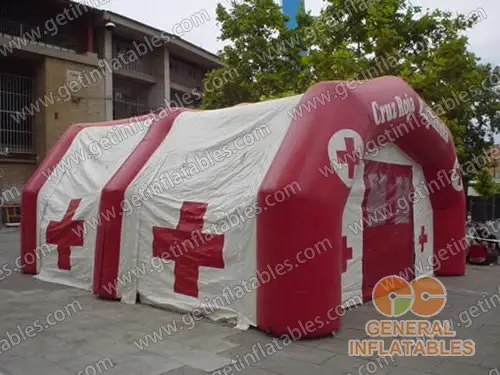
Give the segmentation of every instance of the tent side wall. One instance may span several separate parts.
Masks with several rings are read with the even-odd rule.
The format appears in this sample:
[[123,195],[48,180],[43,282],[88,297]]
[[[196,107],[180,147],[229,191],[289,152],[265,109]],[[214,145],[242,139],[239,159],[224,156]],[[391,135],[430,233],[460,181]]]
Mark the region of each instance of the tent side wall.
[[74,139],[81,130],[91,124],[77,124],[70,127],[63,135],[52,149],[27,182],[22,191],[21,204],[22,208],[21,225],[21,256],[22,272],[29,274],[37,274],[37,234],[38,230],[37,225],[37,200],[38,194],[47,179],[46,171],[51,171],[60,161],[66,153]]
[[[104,298],[113,299],[117,298],[118,286],[117,280],[119,271],[120,255],[120,247],[122,232],[122,222],[127,212],[124,211],[125,193],[126,189],[160,145],[169,132],[175,120],[185,109],[178,109],[170,112],[167,118],[160,121],[146,136],[134,152],[133,157],[126,162],[122,166],[109,181],[103,189],[99,210],[100,214],[104,215],[108,212],[119,212],[118,217],[113,220],[104,221],[97,232],[93,292]],[[127,202],[132,210],[136,202]]]
[[[21,256],[22,272],[29,274],[37,274],[39,266],[38,262],[40,257],[47,253],[48,247],[42,240],[37,238],[40,223],[37,212],[40,195],[44,186],[48,183],[53,172],[69,156],[67,154],[72,147],[74,143],[84,130],[95,128],[110,128],[130,124],[132,119],[126,119],[113,121],[96,123],[78,124],[72,125],[62,136],[33,174],[23,189],[22,198],[22,206],[23,210],[21,220]],[[151,116],[145,115],[132,120],[139,122],[149,120],[154,120]]]
[[[257,298],[257,324],[264,330],[278,335],[293,332],[300,333],[301,337],[321,336],[337,330],[340,326],[341,284],[342,264],[345,260],[341,230],[342,213],[352,184],[347,165],[339,167],[331,164],[338,153],[328,155],[331,150],[347,150],[350,142],[361,147],[356,150],[362,153],[393,143],[422,166],[427,182],[440,182],[440,188],[432,190],[430,197],[434,215],[434,255],[440,262],[434,262],[436,275],[462,275],[465,271],[465,251],[455,252],[448,244],[464,237],[465,200],[457,165],[455,149],[448,129],[429,109],[412,88],[399,78],[383,77],[375,80],[360,82],[326,82],[317,84],[307,91],[296,111],[296,117],[259,191],[259,206],[265,208],[267,196],[281,192],[293,185],[299,185],[301,193],[269,210],[263,209],[257,224],[257,265],[259,272],[276,268],[288,259],[295,259],[298,254],[311,249],[318,254],[305,264],[297,264],[296,269],[259,288]],[[326,179],[318,169],[329,165],[336,170]],[[353,165],[359,162],[355,152],[351,156]],[[347,93],[342,100],[336,98],[342,93]]]

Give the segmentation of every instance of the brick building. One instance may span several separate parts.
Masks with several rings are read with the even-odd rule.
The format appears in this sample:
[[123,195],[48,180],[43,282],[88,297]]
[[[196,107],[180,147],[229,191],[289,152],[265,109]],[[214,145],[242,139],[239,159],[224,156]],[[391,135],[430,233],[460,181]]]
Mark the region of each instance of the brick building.
[[39,1],[33,0],[0,0],[0,207],[10,200],[17,200],[24,183],[61,134],[73,123],[101,121],[129,117],[165,106],[195,106],[201,100],[202,78],[206,72],[220,65],[216,56],[182,39],[119,15],[93,7],[64,0]]

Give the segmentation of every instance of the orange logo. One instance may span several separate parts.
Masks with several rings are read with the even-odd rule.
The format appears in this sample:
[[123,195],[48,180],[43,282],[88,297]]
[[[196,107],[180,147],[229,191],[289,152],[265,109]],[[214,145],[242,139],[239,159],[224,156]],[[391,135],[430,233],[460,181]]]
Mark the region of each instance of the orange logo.
[[446,303],[447,297],[446,289],[442,282],[431,276],[422,276],[415,279],[410,283],[401,277],[393,275],[382,278],[375,286],[372,293],[372,297],[374,305],[381,314],[387,317],[399,317],[411,310],[413,314],[425,318],[434,316],[441,312]]

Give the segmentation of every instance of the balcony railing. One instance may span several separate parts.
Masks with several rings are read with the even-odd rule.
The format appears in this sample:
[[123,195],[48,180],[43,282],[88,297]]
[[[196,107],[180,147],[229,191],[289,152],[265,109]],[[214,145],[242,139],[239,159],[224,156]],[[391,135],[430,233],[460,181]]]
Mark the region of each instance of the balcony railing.
[[153,65],[154,63],[153,54],[150,52],[141,55],[137,50],[136,46],[132,42],[127,40],[115,39],[113,42],[113,58],[117,59],[120,63],[117,71],[123,70],[146,74],[153,75]]
[[139,60],[132,62],[130,60],[127,56],[127,54],[121,54],[113,57],[118,59],[121,63],[116,71],[120,71],[124,70],[139,73],[150,75],[153,75],[153,70],[150,63],[145,57],[141,57]]
[[40,26],[36,26],[12,19],[0,18],[0,36],[16,40],[12,47],[21,48],[30,44],[33,43],[46,47],[54,48],[65,52],[76,53],[77,47],[77,40],[73,35],[56,30],[47,30]]
[[201,86],[201,83],[204,75],[203,71],[191,65],[177,59],[171,57],[170,64],[170,73],[172,82],[188,87],[193,88]]

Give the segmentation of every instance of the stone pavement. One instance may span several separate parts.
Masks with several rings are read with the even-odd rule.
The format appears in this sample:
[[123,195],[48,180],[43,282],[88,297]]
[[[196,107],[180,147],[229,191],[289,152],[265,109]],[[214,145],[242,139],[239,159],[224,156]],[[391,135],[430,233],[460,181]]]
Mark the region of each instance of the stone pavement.
[[[285,346],[272,346],[273,338],[253,329],[244,332],[205,320],[196,323],[169,335],[163,330],[163,339],[139,350],[134,341],[144,337],[175,319],[179,320],[183,315],[139,304],[131,305],[101,300],[84,291],[39,281],[30,276],[15,273],[5,278],[14,267],[14,260],[18,256],[19,234],[18,230],[0,231],[0,375],[67,375],[71,374],[144,375],[200,375],[215,371],[215,374],[270,375],[276,374],[291,375],[383,374],[406,375],[428,374],[445,375],[500,375],[500,351],[500,267],[469,267],[466,277],[442,278],[448,289],[449,301],[440,318],[453,318],[459,337],[474,339],[476,343],[476,355],[472,357],[448,358],[441,357],[393,358],[351,358],[347,354],[349,338],[365,338],[364,325],[369,319],[381,319],[370,303],[348,312],[336,337],[301,341]],[[470,306],[477,306],[479,299],[492,309],[477,316]],[[469,321],[471,315],[478,317]]]

